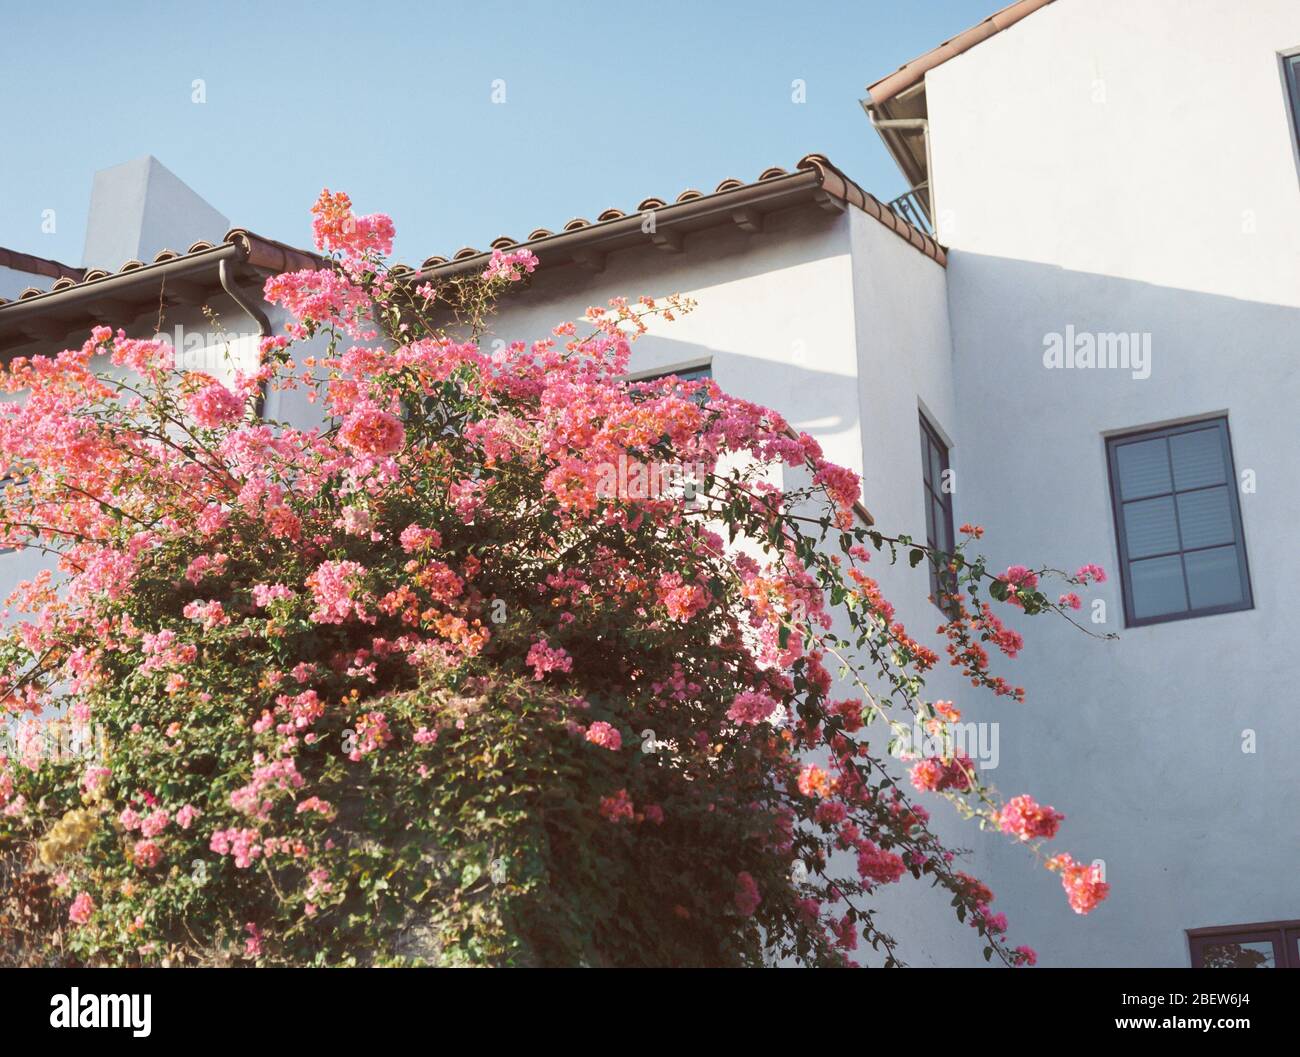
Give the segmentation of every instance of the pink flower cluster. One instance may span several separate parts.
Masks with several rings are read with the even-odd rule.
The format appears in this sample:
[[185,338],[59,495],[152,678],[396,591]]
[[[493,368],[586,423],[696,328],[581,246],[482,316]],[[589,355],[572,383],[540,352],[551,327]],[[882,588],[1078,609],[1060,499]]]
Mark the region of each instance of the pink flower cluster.
[[354,617],[362,621],[373,621],[364,607],[364,600],[358,597],[361,593],[360,582],[367,572],[366,568],[354,560],[325,561],[305,580],[312,592],[316,607],[310,615],[312,621],[323,624],[341,624]]
[[206,429],[217,429],[241,418],[244,411],[244,400],[216,380],[212,379],[185,398],[185,408],[198,425]]
[[533,669],[533,679],[539,681],[548,673],[553,671],[572,672],[573,658],[562,648],[552,647],[542,638],[538,638],[531,646],[525,659],[525,664]]
[[499,249],[494,249],[489,264],[482,274],[482,278],[489,281],[501,279],[511,282],[519,281],[527,273],[532,273],[538,265],[538,258],[530,251],[526,249],[517,250],[506,253]]
[[1000,829],[1022,841],[1038,838],[1050,839],[1057,834],[1064,815],[1055,811],[1052,807],[1040,805],[1029,795],[1020,795],[1008,801],[999,812],[998,820]]
[[317,248],[323,252],[341,252],[347,259],[377,255],[384,256],[391,253],[396,226],[387,214],[355,215],[352,211],[350,197],[344,192],[331,193],[327,188],[322,190],[313,208],[313,234]]
[[941,792],[949,790],[968,792],[972,787],[972,777],[974,773],[974,764],[965,753],[959,753],[948,759],[929,757],[921,760],[911,768],[910,776],[913,786],[919,791]]
[[622,746],[622,739],[619,730],[605,721],[594,721],[586,731],[585,739],[589,742],[613,751],[619,751]]
[[69,909],[68,917],[70,922],[77,925],[84,925],[89,921],[95,910],[95,904],[90,895],[82,890],[74,899]]
[[1077,570],[1074,577],[1081,583],[1086,584],[1090,582],[1102,583],[1106,582],[1107,577],[1103,568],[1095,564],[1090,563],[1084,565]]
[[401,422],[392,414],[370,405],[361,405],[346,416],[339,432],[339,440],[346,447],[358,454],[368,456],[386,456],[400,449],[405,439],[405,430]]
[[1062,886],[1065,890],[1068,902],[1075,913],[1083,915],[1089,913],[1105,900],[1109,892],[1109,884],[1101,880],[1102,875],[1100,865],[1078,863],[1066,852],[1047,860],[1047,868],[1061,871]]
[[411,524],[402,530],[399,539],[402,549],[409,554],[423,549],[427,547],[438,548],[442,543],[441,534],[435,529],[422,527],[417,524]]
[[248,828],[242,829],[231,828],[214,831],[210,840],[209,849],[218,854],[233,856],[237,868],[245,869],[250,867],[255,859],[262,855],[261,836],[257,830]]
[[634,816],[634,806],[625,787],[612,796],[603,797],[600,802],[599,810],[602,817],[611,822],[615,823],[632,820]]
[[132,849],[132,859],[137,866],[142,869],[152,869],[160,863],[162,858],[162,850],[155,841],[147,839],[141,839],[135,843]]
[[768,694],[755,691],[747,691],[738,695],[733,701],[727,713],[728,718],[740,725],[756,725],[765,720],[775,712],[778,707],[778,702]]

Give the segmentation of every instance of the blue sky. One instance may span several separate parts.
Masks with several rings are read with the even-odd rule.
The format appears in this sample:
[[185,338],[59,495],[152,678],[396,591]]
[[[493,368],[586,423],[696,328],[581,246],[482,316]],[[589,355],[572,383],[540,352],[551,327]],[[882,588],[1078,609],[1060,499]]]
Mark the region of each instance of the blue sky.
[[[0,168],[0,245],[79,264],[92,175],[100,168],[152,153],[236,224],[294,244],[310,244],[309,206],[322,186],[349,192],[360,212],[390,212],[399,229],[395,256],[409,262],[545,227],[693,187],[709,191],[725,176],[753,180],[767,166],[791,167],[805,152],[822,152],[880,198],[892,197],[906,188],[857,103],[866,84],[992,13],[999,0],[856,0],[656,3],[465,0],[455,3],[333,2],[113,3],[73,1],[11,9],[0,42],[0,97],[6,117]],[[56,209],[56,232],[41,232],[42,212]],[[793,80],[806,82],[806,103],[791,102]],[[206,82],[206,103],[191,102],[195,79]],[[505,103],[493,103],[493,81],[505,81]]]

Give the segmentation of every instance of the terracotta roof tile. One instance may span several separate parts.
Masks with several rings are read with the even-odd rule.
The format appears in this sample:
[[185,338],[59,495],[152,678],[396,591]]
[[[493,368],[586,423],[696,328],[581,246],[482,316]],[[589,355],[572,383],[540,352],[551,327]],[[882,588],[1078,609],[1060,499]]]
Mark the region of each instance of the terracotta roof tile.
[[0,266],[34,275],[39,275],[55,278],[69,277],[79,282],[84,274],[84,269],[67,265],[57,261],[0,247]]
[[[695,188],[686,188],[673,199],[653,196],[641,200],[633,211],[627,213],[612,207],[601,212],[594,223],[582,217],[571,218],[558,232],[543,228],[534,229],[523,242],[501,235],[488,245],[493,249],[537,246],[539,250],[557,240],[573,237],[576,233],[590,232],[592,238],[604,237],[605,230],[627,222],[648,211],[665,211],[665,219],[670,219],[672,210],[720,196],[790,179],[804,173],[815,173],[822,190],[834,199],[848,204],[872,216],[916,248],[941,264],[946,264],[946,253],[931,236],[918,230],[856,184],[821,154],[809,154],[800,160],[793,171],[778,167],[766,168],[752,184],[729,177],[718,183],[714,191],[707,194]],[[426,273],[449,268],[457,272],[469,270],[469,262],[486,262],[490,252],[479,252],[466,247],[455,252],[450,259],[440,255],[427,258],[421,266]],[[655,241],[664,249],[680,249],[680,237],[665,234]],[[755,222],[753,217],[732,218],[743,225]],[[584,256],[583,260],[590,264],[592,258]]]
[[181,261],[235,245],[245,262],[263,271],[285,271],[319,266],[323,257],[254,234],[244,229],[231,229],[219,244],[201,240],[190,245],[184,253],[168,249],[160,250],[149,263],[136,259],[124,261],[115,273],[101,268],[82,269],[0,248],[0,266],[14,267],[18,270],[55,278],[55,282],[47,289],[30,286],[23,289],[12,302],[0,297],[0,313],[8,305],[27,301],[52,294],[60,294],[129,273],[145,272],[154,267]]

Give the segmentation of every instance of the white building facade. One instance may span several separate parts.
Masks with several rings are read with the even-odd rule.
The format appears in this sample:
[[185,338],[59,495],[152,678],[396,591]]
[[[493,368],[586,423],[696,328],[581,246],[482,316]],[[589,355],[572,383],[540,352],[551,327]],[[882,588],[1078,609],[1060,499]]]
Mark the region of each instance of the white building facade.
[[[863,477],[863,501],[882,530],[945,539],[947,523],[981,523],[992,564],[1103,565],[1111,575],[1079,622],[1116,640],[1095,639],[1051,617],[1015,620],[1027,646],[999,670],[1028,691],[1025,706],[995,701],[943,670],[930,683],[933,698],[952,698],[985,733],[985,777],[1007,797],[1026,791],[1066,813],[1060,847],[1104,865],[1111,898],[1087,919],[1070,912],[1057,881],[1002,837],[978,833],[932,803],[938,833],[973,850],[965,868],[991,884],[1015,941],[1036,947],[1043,965],[1187,966],[1227,958],[1300,965],[1300,779],[1292,752],[1300,740],[1300,662],[1290,644],[1288,598],[1300,595],[1300,574],[1289,554],[1300,512],[1300,460],[1293,409],[1300,405],[1300,121],[1292,56],[1300,52],[1300,5],[1287,0],[1024,0],[869,88],[866,109],[916,191],[896,205],[913,227],[816,154],[792,169],[661,200],[492,245],[527,244],[542,262],[529,284],[505,300],[488,341],[535,337],[615,295],[684,293],[700,307],[634,345],[635,372],[708,370],[725,390],[775,408]],[[100,273],[21,256],[0,252],[0,352],[51,351],[95,318],[150,335],[165,304],[164,334],[212,334],[200,305],[216,309],[241,350],[284,320],[257,295],[266,274],[309,265],[309,255],[246,232],[210,230],[221,216],[204,203],[192,209],[162,166],[133,163],[157,188],[126,231],[99,231],[86,247],[136,245],[136,267]],[[881,895],[882,918],[912,965],[983,965],[978,935],[952,918],[946,899],[907,883]],[[925,642],[939,619],[926,570],[880,565],[877,575],[904,623]],[[487,254],[469,248],[413,270],[437,276],[482,268]],[[936,496],[922,461],[943,459],[956,488]],[[129,179],[97,179],[96,203],[140,191]],[[28,557],[0,558],[0,589],[31,572]],[[311,412],[271,402],[268,415],[296,419]]]

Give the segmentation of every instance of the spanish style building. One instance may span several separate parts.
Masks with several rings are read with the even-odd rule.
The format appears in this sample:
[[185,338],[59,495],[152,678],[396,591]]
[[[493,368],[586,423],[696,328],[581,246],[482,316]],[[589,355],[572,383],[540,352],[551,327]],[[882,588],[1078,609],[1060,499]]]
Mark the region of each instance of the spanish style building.
[[[822,156],[667,198],[654,198],[410,266],[412,279],[482,270],[492,247],[528,246],[541,267],[504,302],[488,341],[535,337],[615,295],[685,293],[699,308],[635,344],[636,373],[710,373],[726,391],[775,407],[863,477],[863,502],[879,526],[949,546],[960,523],[982,524],[991,564],[1103,565],[1110,575],[1076,620],[1020,619],[1026,648],[1000,670],[1028,692],[1024,706],[993,700],[941,671],[929,693],[958,702],[973,733],[968,751],[1004,796],[1027,792],[1065,812],[1062,846],[1103,865],[1112,896],[1088,919],[1071,914],[1051,877],[1005,840],[972,832],[941,803],[930,805],[939,834],[971,850],[965,868],[990,883],[1018,941],[1036,947],[1045,966],[1300,965],[1300,771],[1300,664],[1290,603],[1300,595],[1295,549],[1300,500],[1300,8],[1291,0],[1022,0],[868,86],[862,134],[880,135],[911,190],[883,204]],[[317,264],[314,254],[235,228],[153,158],[97,174],[83,265],[71,266],[0,248],[0,353],[29,355],[80,342],[92,321],[170,336],[190,364],[218,371],[255,354],[257,339],[284,321],[260,296],[268,275]],[[978,934],[953,920],[944,899],[913,884],[880,894],[879,905],[912,965],[983,965]],[[876,569],[903,622],[920,634],[941,621],[926,567]],[[31,573],[38,559],[17,553],[0,558],[0,589]],[[297,422],[314,412],[275,394],[265,412]]]

